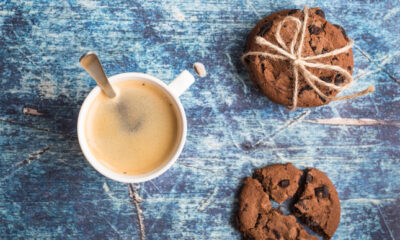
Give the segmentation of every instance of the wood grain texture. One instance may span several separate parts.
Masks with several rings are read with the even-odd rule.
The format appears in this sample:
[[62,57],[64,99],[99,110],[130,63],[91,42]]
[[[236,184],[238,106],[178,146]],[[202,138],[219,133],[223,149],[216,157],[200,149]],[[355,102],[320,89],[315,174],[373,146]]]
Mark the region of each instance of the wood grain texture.
[[[314,167],[326,172],[337,188],[342,203],[342,219],[334,239],[400,239],[400,46],[400,1],[287,1],[169,1],[165,0],[121,1],[75,0],[67,1],[22,1],[11,0],[0,2],[0,201],[0,238],[140,239],[139,225],[142,216],[146,239],[240,239],[240,234],[233,226],[236,195],[243,178],[257,168],[273,163],[291,162],[299,168]],[[201,78],[181,97],[188,119],[188,139],[182,154],[175,165],[163,175],[149,182],[134,185],[131,191],[128,185],[111,181],[101,176],[84,160],[76,136],[76,122],[80,105],[95,83],[78,64],[79,57],[88,50],[97,51],[108,75],[131,71],[148,73],[168,82],[197,61],[204,63],[208,73],[207,77]],[[341,24],[355,43],[355,85],[345,93],[363,89],[372,84],[376,87],[376,92],[368,96],[343,102],[333,102],[327,106],[290,112],[264,98],[251,82],[239,59],[249,32],[261,18],[277,10],[303,7],[306,2],[310,7],[321,6],[330,22]],[[25,107],[37,109],[46,115],[36,116],[22,114]],[[367,119],[374,124],[336,124],[346,122],[355,123],[359,119]]]

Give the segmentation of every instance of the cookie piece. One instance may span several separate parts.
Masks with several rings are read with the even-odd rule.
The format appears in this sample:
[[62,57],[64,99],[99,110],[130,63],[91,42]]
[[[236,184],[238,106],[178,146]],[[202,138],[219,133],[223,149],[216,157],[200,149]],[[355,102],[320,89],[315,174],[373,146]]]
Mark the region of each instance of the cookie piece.
[[330,239],[336,231],[340,221],[340,211],[341,211],[339,198],[336,190],[334,186],[327,176],[322,172],[313,168],[309,168],[304,171],[306,171],[305,184],[304,189],[298,200],[293,207],[294,208],[293,213],[315,232],[322,236],[325,239]]
[[299,187],[300,177],[304,174],[290,163],[286,164],[278,164],[272,165],[259,169],[255,172],[254,177],[260,181],[262,185],[265,190],[269,194],[272,199],[279,203],[282,203],[295,194]]
[[[248,69],[251,78],[254,83],[259,86],[261,92],[271,100],[276,103],[288,106],[292,106],[294,83],[294,79],[291,62],[284,60],[273,60],[270,58],[262,56],[248,56],[245,60],[245,64]],[[326,20],[324,12],[319,8],[309,9],[309,18],[307,23],[302,53],[302,57],[313,56],[329,52],[344,47],[349,41],[349,40],[343,28],[337,25],[332,24]],[[245,52],[256,51],[275,53],[275,51],[266,46],[262,46],[256,43],[256,37],[260,36],[272,43],[279,46],[275,36],[277,28],[277,24],[289,15],[303,21],[304,15],[302,11],[294,9],[295,10],[285,10],[273,13],[260,21],[253,29],[248,38]],[[314,107],[327,104],[330,101],[321,97],[306,83],[302,74],[299,74],[299,86],[297,107]],[[351,49],[347,52],[324,58],[318,59],[318,63],[338,66],[346,70],[352,75],[353,69],[353,53]],[[336,71],[313,68],[307,68],[310,72],[324,81],[339,86],[347,85],[349,81]],[[287,46],[291,42],[296,24],[290,21],[283,24],[281,31],[281,36]],[[336,96],[340,90],[331,89],[316,83],[316,86],[326,95],[332,97]],[[299,36],[297,46],[300,40]]]
[[257,219],[260,214],[264,214],[268,212],[271,208],[271,204],[269,200],[269,196],[264,192],[261,184],[257,180],[247,177],[244,181],[242,187],[239,200],[239,216],[240,230],[246,235],[249,229],[254,228],[256,224]]
[[282,214],[279,210],[273,209],[266,214],[260,214],[257,219],[257,222],[254,228],[250,229],[248,232],[248,237],[256,240],[260,239],[261,240],[269,239],[274,240],[318,240],[318,238],[314,236],[309,235],[303,227],[299,224],[297,222],[294,216],[286,216]]

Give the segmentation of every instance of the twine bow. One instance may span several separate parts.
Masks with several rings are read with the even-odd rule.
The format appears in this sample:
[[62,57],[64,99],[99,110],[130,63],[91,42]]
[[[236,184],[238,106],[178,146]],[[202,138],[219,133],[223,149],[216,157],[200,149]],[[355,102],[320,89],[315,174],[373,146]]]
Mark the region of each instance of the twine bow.
[[[299,92],[298,88],[299,82],[299,74],[302,74],[305,81],[319,96],[326,100],[334,101],[337,100],[346,100],[367,94],[374,91],[374,87],[370,86],[366,89],[360,92],[351,95],[340,97],[331,97],[324,94],[315,84],[316,83],[335,90],[341,90],[349,86],[353,80],[352,76],[344,69],[335,65],[329,65],[318,62],[313,62],[317,59],[333,56],[342,53],[346,52],[353,47],[354,43],[351,39],[346,46],[326,53],[320,54],[314,56],[302,57],[302,51],[304,43],[305,33],[309,15],[308,14],[308,8],[306,5],[303,10],[304,14],[304,19],[302,23],[298,18],[288,16],[278,23],[275,38],[280,46],[274,44],[262,37],[258,36],[256,38],[256,44],[263,46],[267,46],[277,52],[277,54],[259,51],[252,51],[245,53],[242,57],[242,62],[248,56],[254,55],[259,56],[264,56],[276,60],[289,60],[294,74],[294,83],[293,96],[291,110],[296,109],[298,96]],[[334,84],[325,82],[306,69],[306,67],[323,69],[328,70],[332,70],[340,73],[349,82],[343,86],[338,86]],[[283,24],[290,21],[294,22],[296,25],[293,38],[288,47],[281,37],[280,32]],[[298,40],[299,34],[300,32],[300,41],[296,50],[296,44]]]

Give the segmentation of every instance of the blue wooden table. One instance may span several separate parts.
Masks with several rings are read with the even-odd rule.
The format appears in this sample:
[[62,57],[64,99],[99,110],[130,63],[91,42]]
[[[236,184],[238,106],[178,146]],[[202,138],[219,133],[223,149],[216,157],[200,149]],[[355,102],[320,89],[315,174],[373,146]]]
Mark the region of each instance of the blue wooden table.
[[[326,172],[336,186],[341,199],[342,210],[341,223],[333,239],[400,239],[400,1],[244,1],[170,1],[166,0],[120,1],[75,0],[67,1],[32,1],[2,0],[0,7],[0,239],[139,239],[145,235],[146,239],[240,239],[241,235],[234,227],[236,196],[242,180],[255,169],[273,163],[291,162],[299,168],[314,167]],[[88,50],[97,51],[108,75],[131,71],[148,73],[168,82],[185,69],[190,69],[195,61],[204,62],[209,76],[199,79],[181,98],[188,117],[188,139],[182,155],[169,171],[154,180],[141,184],[127,185],[107,179],[95,171],[87,162],[81,152],[76,135],[76,123],[80,105],[95,83],[79,65],[78,58]],[[355,85],[345,93],[364,89],[371,84],[376,87],[376,92],[367,96],[318,108],[289,111],[263,97],[251,82],[244,67],[239,61],[248,33],[261,18],[275,11],[290,8],[302,8],[305,3],[312,7],[319,6],[324,10],[329,21],[342,25],[355,43]],[[23,114],[23,108],[34,108],[45,115],[37,116]]]

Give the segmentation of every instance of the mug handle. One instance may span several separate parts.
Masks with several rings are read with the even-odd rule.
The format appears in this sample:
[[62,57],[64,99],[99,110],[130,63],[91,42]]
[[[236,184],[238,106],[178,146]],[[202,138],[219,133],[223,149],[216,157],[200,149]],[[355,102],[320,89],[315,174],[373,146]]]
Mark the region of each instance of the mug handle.
[[189,72],[186,70],[185,70],[177,76],[168,86],[169,90],[177,97],[178,97],[182,94],[193,84],[195,80],[193,75]]

